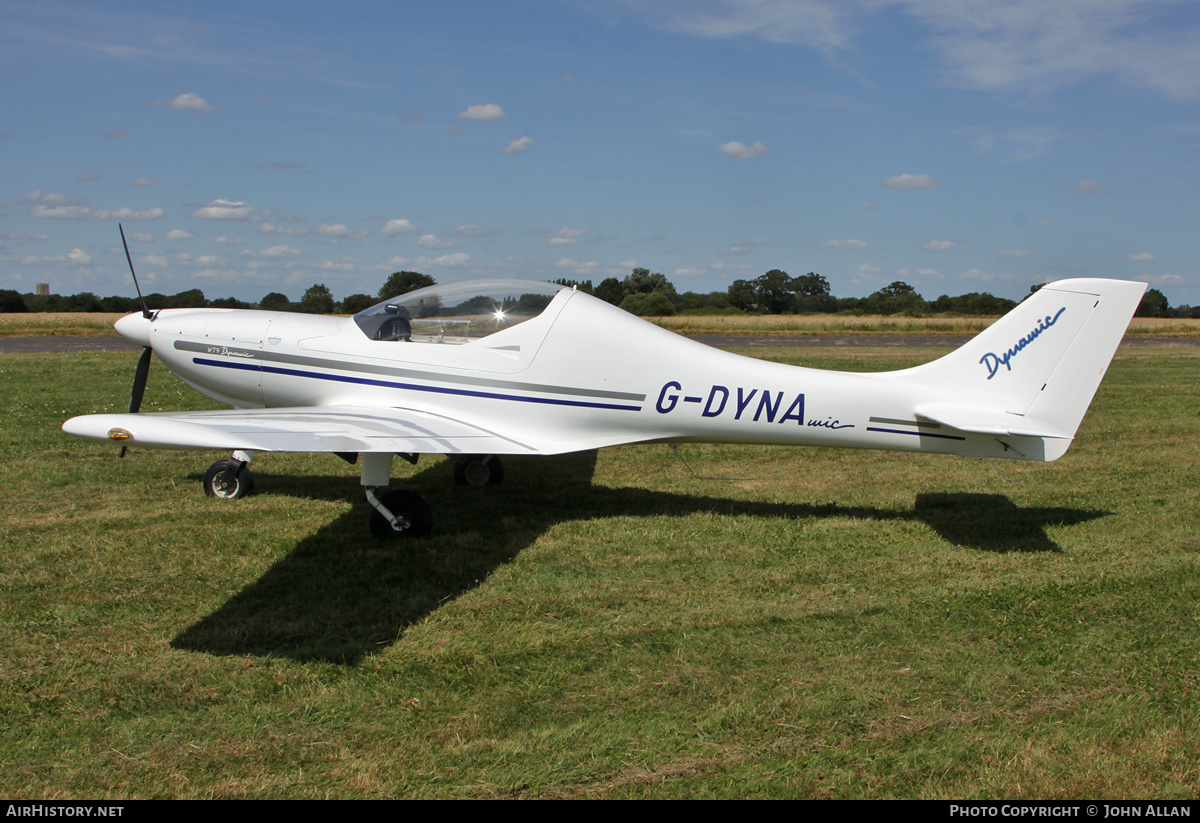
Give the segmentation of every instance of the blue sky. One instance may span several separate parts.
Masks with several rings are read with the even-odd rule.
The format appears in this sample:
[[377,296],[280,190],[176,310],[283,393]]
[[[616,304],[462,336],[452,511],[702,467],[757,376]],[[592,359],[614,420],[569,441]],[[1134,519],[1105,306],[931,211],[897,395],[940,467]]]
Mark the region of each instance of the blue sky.
[[297,300],[312,283],[325,283],[336,296],[376,292],[391,270],[417,269],[445,282],[488,276],[602,280],[640,266],[665,273],[681,291],[713,291],[773,269],[824,274],[838,296],[863,296],[897,279],[909,282],[928,299],[978,290],[1018,299],[1035,283],[1079,275],[1148,280],[1175,304],[1200,304],[1196,222],[1200,150],[1200,4],[1178,0],[794,0],[511,0],[507,2],[306,2],[302,0],[207,0],[203,2],[0,2],[0,63],[4,115],[0,125],[0,287],[29,291],[44,281],[57,293],[133,294],[116,225],[123,222],[145,291],[203,290],[207,296],[256,300],[273,290]]

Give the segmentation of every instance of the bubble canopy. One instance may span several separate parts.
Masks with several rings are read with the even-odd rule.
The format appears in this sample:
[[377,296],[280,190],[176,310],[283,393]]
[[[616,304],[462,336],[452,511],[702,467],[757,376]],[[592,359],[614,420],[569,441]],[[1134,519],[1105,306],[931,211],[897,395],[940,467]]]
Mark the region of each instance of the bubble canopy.
[[381,341],[444,344],[464,344],[508,328],[538,316],[565,287],[542,282],[515,280],[482,280],[430,286],[383,301],[353,316],[354,321],[369,339]]

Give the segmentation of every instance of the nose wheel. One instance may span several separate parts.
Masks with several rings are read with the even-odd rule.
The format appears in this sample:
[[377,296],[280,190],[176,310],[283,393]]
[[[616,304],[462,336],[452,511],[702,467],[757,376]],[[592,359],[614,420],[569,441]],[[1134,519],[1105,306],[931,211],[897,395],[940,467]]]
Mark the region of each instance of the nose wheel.
[[401,490],[389,492],[378,498],[369,487],[365,493],[373,508],[369,516],[369,526],[372,533],[376,538],[390,540],[403,538],[428,536],[432,530],[432,515],[428,504],[417,494]]

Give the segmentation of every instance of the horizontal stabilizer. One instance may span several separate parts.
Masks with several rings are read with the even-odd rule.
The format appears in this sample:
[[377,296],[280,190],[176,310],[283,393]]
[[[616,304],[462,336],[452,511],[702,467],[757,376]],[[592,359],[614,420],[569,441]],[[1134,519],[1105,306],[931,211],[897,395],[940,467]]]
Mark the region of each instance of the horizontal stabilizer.
[[1002,436],[1028,436],[1071,440],[1073,435],[1058,428],[1049,422],[981,406],[937,404],[927,404],[916,407],[916,415],[965,432]]

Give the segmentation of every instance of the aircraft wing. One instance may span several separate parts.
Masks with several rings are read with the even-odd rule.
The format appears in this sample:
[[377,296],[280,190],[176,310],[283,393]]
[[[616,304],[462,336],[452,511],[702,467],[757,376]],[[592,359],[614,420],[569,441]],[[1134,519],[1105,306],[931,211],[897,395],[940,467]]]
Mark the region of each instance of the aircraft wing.
[[528,442],[460,420],[413,410],[354,407],[301,407],[163,413],[87,415],[70,419],[63,424],[63,431],[77,436],[129,446],[287,452],[362,452],[470,454],[538,454],[546,451]]

